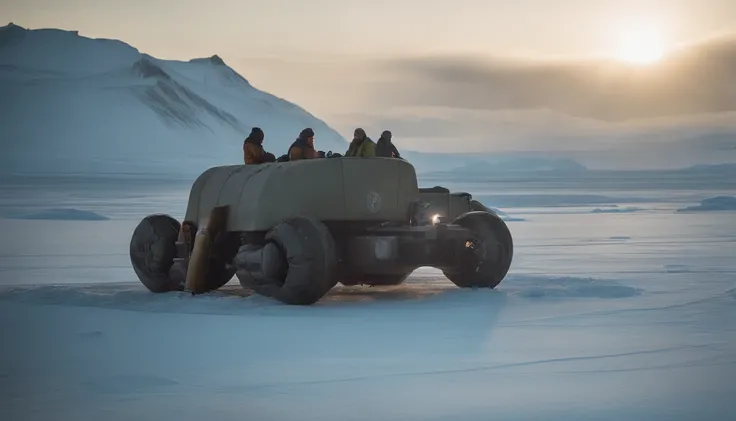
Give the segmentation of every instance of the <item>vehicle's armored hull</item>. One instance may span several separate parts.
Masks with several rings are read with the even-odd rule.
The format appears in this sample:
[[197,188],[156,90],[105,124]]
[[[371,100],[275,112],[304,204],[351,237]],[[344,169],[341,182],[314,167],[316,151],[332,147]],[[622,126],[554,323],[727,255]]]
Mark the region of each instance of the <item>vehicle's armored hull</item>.
[[292,215],[308,216],[324,221],[402,221],[406,219],[410,204],[418,200],[418,189],[415,168],[404,160],[381,158],[334,158],[259,165],[240,165],[209,168],[193,183],[185,219],[201,225],[209,216],[210,211],[217,206],[230,206],[230,214],[227,231],[262,231],[270,229],[280,221]]
[[151,292],[186,290],[197,293],[218,289],[236,275],[243,287],[289,304],[310,304],[316,302],[337,284],[397,285],[404,281],[417,267],[429,266],[441,269],[448,279],[460,287],[495,288],[508,273],[513,257],[513,240],[507,226],[499,216],[464,192],[453,193],[442,187],[418,189],[415,168],[405,160],[382,158],[344,158],[340,157],[292,162],[215,167],[204,172],[193,184],[184,221],[180,223],[167,215],[153,215],[144,219],[134,233],[131,243],[131,261],[140,280]]

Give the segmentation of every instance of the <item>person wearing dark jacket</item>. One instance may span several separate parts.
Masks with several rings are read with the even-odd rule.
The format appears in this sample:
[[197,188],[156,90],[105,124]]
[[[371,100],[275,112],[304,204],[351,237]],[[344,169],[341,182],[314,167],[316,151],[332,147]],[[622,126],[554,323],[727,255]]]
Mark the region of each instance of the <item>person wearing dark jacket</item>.
[[310,128],[304,128],[296,140],[290,147],[288,151],[289,161],[294,161],[302,159],[310,159],[317,158],[318,154],[314,147],[314,131]]
[[392,133],[386,129],[381,135],[376,144],[375,156],[380,157],[390,157],[396,158],[403,159],[400,155],[398,150],[392,142]]
[[244,162],[246,165],[253,164],[261,164],[267,162],[274,162],[275,158],[273,154],[264,151],[262,144],[264,139],[264,133],[260,127],[253,127],[250,133],[243,143]]

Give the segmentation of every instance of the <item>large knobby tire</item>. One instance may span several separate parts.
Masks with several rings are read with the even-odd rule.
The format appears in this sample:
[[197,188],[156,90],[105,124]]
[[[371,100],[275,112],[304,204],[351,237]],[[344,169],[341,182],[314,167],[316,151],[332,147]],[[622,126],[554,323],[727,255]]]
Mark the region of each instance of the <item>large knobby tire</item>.
[[[159,293],[175,291],[183,291],[185,286],[183,281],[186,277],[186,272],[179,276],[171,276],[171,271],[176,255],[176,243],[181,225],[177,220],[168,215],[162,214],[156,214],[145,217],[138,225],[132,235],[130,246],[130,256],[133,269],[141,282],[150,292]],[[232,279],[236,270],[230,264],[237,248],[237,244],[233,250],[233,242],[238,239],[231,236],[222,236],[215,242],[209,264],[205,289],[209,291],[218,289]]]
[[137,276],[143,285],[152,292],[159,293],[182,290],[183,286],[169,277],[169,271],[173,263],[176,252],[176,242],[179,234],[180,224],[177,220],[168,215],[162,214],[154,214],[146,217],[138,224],[133,233],[130,244],[130,257],[133,268]]
[[[239,267],[238,276],[244,286],[249,286],[255,293],[272,298],[290,305],[307,305],[315,303],[337,284],[336,270],[337,260],[334,240],[325,225],[313,218],[299,216],[290,218],[280,223],[265,235],[266,244],[273,243],[283,255],[288,266],[285,271],[285,276],[271,277],[251,277]],[[272,247],[272,251],[277,249]]]
[[469,243],[470,248],[460,251],[468,256],[467,263],[459,265],[455,268],[443,270],[444,275],[455,284],[462,288],[478,287],[483,288],[495,288],[506,276],[510,268],[513,257],[513,241],[510,231],[505,223],[499,216],[492,212],[480,211],[471,211],[457,217],[452,223],[468,229],[472,232],[473,240]]

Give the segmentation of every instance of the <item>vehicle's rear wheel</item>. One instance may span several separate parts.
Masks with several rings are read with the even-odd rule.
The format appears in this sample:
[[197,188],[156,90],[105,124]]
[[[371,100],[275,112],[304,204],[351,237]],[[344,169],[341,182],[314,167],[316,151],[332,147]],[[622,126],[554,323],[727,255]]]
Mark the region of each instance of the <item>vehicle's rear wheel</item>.
[[134,230],[129,247],[130,258],[134,271],[141,282],[150,292],[159,293],[182,290],[184,285],[169,278],[169,271],[176,255],[176,243],[181,225],[178,221],[169,215],[161,214],[154,214],[144,218]]
[[445,276],[459,287],[466,288],[474,287],[495,288],[506,276],[511,266],[513,255],[513,240],[510,232],[504,221],[497,215],[491,212],[479,211],[471,211],[457,217],[452,223],[459,225],[471,231],[472,235],[465,243],[460,253],[462,260],[455,268],[446,268],[442,270]]
[[235,259],[238,277],[243,287],[251,289],[257,294],[273,298],[287,304],[296,305],[310,305],[321,299],[337,282],[337,260],[334,240],[326,227],[320,221],[307,217],[293,217],[283,221],[265,235],[266,245],[245,245],[241,247]]
[[[159,293],[184,290],[187,267],[173,267],[177,252],[176,242],[178,238],[181,224],[171,216],[163,214],[155,214],[146,217],[140,222],[134,231],[130,245],[130,256],[134,271],[143,285],[152,292]],[[235,275],[235,270],[231,263],[237,249],[237,237],[229,234],[224,234],[215,241],[209,263],[205,287],[207,291],[217,290],[228,282]]]

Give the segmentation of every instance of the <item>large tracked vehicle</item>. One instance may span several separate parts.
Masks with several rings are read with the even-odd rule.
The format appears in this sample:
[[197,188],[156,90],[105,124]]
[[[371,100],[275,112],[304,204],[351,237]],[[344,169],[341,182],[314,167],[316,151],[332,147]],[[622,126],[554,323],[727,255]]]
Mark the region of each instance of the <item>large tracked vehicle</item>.
[[399,285],[417,268],[428,266],[441,269],[447,278],[459,287],[495,288],[511,268],[514,242],[507,226],[499,216],[464,192],[454,193],[443,187],[419,189],[415,168],[405,160],[386,158],[355,158],[337,157],[268,164],[223,166],[207,169],[193,184],[183,222],[164,214],[151,215],[143,219],[133,233],[130,245],[131,262],[138,278],[151,292],[186,291],[200,293],[219,289],[236,275],[243,287],[288,304],[308,305],[317,302],[339,282],[345,285]]

